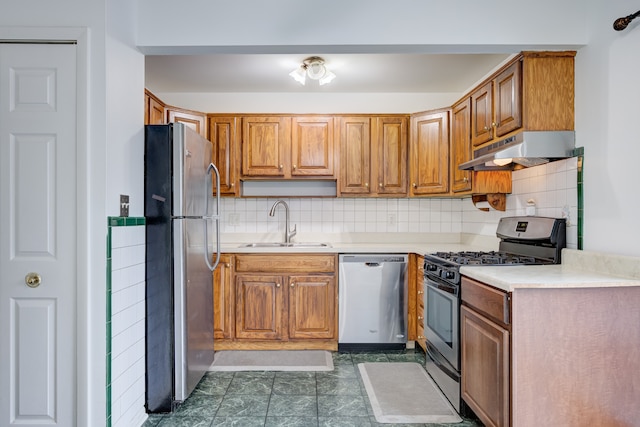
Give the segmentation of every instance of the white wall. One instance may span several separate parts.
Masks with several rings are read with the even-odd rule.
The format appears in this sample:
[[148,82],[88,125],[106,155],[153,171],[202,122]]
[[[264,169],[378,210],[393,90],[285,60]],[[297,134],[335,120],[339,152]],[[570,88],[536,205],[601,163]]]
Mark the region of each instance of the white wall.
[[594,2],[589,19],[590,24],[589,45],[579,51],[576,61],[576,124],[578,144],[585,146],[584,183],[584,249],[636,256],[640,256],[639,232],[637,221],[640,205],[637,174],[640,155],[640,141],[637,128],[640,117],[640,54],[640,19],[636,19],[625,31],[617,32],[612,29],[612,23],[616,18],[629,15],[640,9],[638,1],[618,0],[612,3],[604,1]]

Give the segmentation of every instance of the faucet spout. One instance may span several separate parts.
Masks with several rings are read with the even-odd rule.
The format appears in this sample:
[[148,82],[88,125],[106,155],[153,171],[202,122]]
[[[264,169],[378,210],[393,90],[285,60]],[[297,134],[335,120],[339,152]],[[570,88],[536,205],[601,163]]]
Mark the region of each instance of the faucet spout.
[[289,208],[287,203],[283,200],[279,200],[274,203],[269,212],[269,216],[274,217],[276,209],[281,204],[285,209],[285,225],[284,240],[287,245],[291,242],[291,238],[296,235],[297,232],[296,225],[294,225],[292,230],[290,229],[289,212]]

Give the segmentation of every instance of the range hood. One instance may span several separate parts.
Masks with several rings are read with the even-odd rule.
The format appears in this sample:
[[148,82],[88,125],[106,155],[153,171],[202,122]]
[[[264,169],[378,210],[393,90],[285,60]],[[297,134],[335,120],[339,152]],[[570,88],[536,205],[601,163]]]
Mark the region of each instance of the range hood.
[[527,167],[540,165],[555,160],[572,157],[575,146],[575,131],[523,131],[510,137],[481,148],[474,151],[473,159],[458,166],[459,170],[511,170],[517,164]]

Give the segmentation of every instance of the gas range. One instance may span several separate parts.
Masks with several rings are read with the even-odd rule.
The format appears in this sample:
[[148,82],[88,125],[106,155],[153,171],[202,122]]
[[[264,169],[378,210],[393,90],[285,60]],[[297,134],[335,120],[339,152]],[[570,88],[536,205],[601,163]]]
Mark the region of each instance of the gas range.
[[465,265],[481,266],[486,265],[494,266],[499,265],[535,265],[558,264],[561,260],[561,251],[566,245],[566,223],[564,218],[554,218],[530,216],[502,217],[497,228],[496,235],[500,238],[499,251],[480,251],[438,252],[425,255],[425,276],[436,277],[456,286],[460,280],[458,271],[460,266]]
[[564,219],[528,216],[508,217],[500,219],[496,233],[500,241],[498,251],[482,251],[438,252],[424,255],[424,328],[426,340],[426,369],[457,411],[461,412],[464,405],[461,398],[460,375],[459,311],[461,302],[460,287],[461,279],[459,271],[461,265],[493,266],[559,264],[561,251],[566,245],[566,224]]

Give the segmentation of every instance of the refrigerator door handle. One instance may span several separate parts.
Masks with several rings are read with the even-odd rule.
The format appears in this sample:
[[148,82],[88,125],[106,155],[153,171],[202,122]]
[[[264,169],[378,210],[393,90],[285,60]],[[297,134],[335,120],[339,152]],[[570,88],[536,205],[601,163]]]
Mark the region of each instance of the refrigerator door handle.
[[[219,216],[220,208],[220,178],[219,171],[213,163],[210,163],[207,169],[206,179],[207,183],[205,190],[206,209],[206,213],[208,216],[208,206],[210,194],[209,193],[209,184],[212,178],[211,173],[212,169],[215,173],[216,177],[216,214],[212,217],[207,217],[203,218],[204,224],[204,255],[207,266],[213,272],[219,263],[221,254],[220,241],[220,220]],[[216,225],[216,261],[212,264],[209,258],[208,245],[208,218],[214,218]]]

